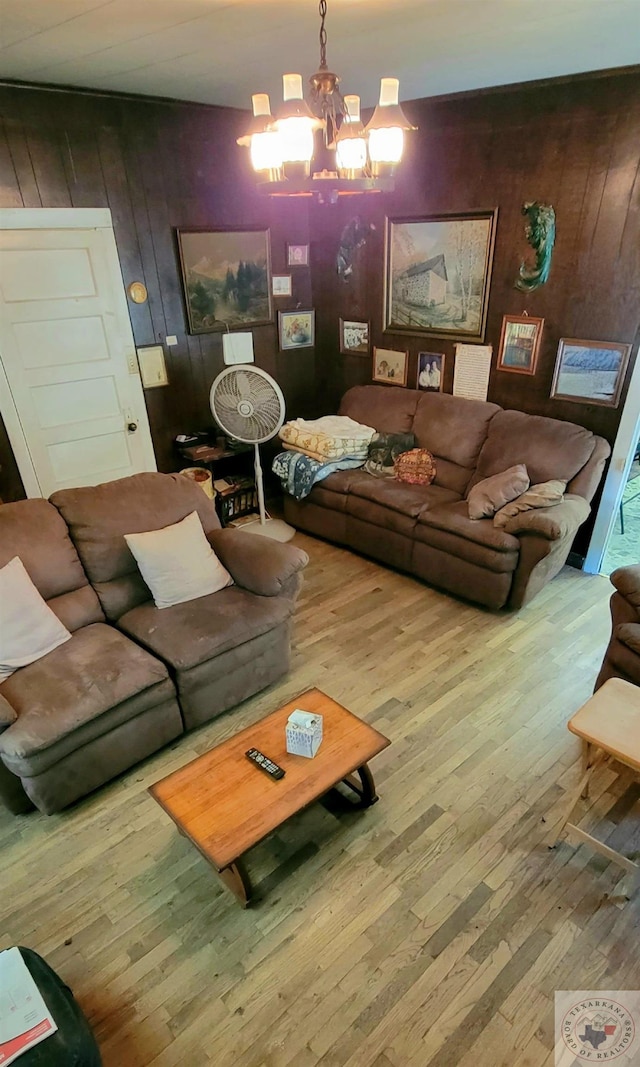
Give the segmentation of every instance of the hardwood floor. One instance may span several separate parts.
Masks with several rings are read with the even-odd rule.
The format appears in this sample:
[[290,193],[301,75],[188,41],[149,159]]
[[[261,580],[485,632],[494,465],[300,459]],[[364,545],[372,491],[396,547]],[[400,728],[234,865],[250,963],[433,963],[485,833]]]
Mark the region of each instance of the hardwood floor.
[[[54,817],[0,815],[2,862],[0,947],[23,943],[43,954],[73,989],[94,1027],[108,1067],[422,1067],[540,1067],[552,1064],[554,989],[631,989],[640,987],[640,894],[629,903],[615,893],[624,873],[586,848],[563,843],[552,853],[541,844],[547,824],[579,772],[579,742],[566,731],[566,720],[590,694],[609,633],[608,580],[565,569],[530,606],[515,615],[496,615],[462,603],[342,550],[298,535],[311,557],[297,618],[292,672],[282,683],[176,743],[70,810]],[[381,801],[366,812],[350,812],[330,803],[309,808],[248,854],[249,869],[263,899],[245,912],[146,791],[150,784],[312,685],[319,687],[392,738],[392,745],[371,762]],[[583,824],[627,852],[640,849],[639,786],[629,771],[604,768],[595,777]]]

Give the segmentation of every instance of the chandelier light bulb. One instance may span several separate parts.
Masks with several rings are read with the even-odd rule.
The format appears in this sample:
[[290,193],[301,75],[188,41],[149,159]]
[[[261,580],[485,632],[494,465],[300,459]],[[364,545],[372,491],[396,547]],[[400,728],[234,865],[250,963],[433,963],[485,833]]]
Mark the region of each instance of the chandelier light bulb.
[[302,79],[302,75],[295,74],[287,74],[283,75],[283,97],[284,101],[297,100],[303,100]]
[[352,179],[362,177],[367,163],[367,138],[360,116],[360,98],[356,95],[348,95],[344,97],[345,113],[341,127],[336,138],[336,165],[340,177]]
[[314,150],[314,131],[321,125],[318,119],[314,117],[303,98],[302,77],[298,74],[284,74],[283,79],[283,104],[276,120],[276,127],[279,133],[283,164],[288,177],[309,177],[310,165]]
[[268,94],[261,93],[252,96],[253,113],[256,126],[255,132],[250,136],[250,155],[253,168],[258,173],[267,172],[269,178],[273,179],[282,167],[282,150],[280,142],[280,136],[273,124]]
[[395,166],[401,161],[404,148],[404,130],[414,128],[409,122],[399,104],[399,81],[395,78],[382,78],[381,82],[379,102],[369,123],[366,127],[369,140],[369,152],[373,172],[375,176],[392,174]]

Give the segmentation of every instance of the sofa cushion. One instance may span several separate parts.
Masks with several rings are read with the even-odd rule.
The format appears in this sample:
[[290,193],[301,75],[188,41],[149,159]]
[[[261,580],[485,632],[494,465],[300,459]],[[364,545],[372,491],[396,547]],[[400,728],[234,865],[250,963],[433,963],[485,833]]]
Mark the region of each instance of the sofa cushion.
[[[170,689],[166,667],[110,625],[97,623],[76,631],[68,641],[41,659],[17,671],[0,686],[0,692],[17,712],[17,721],[0,735],[0,752],[11,770],[12,761],[30,757],[54,744],[140,693],[165,682]],[[99,734],[109,727],[98,728]]]
[[507,504],[523,494],[529,488],[529,479],[526,468],[523,464],[518,464],[510,468],[476,483],[467,495],[468,514],[471,519],[479,519],[492,516],[499,510]]
[[204,533],[198,514],[194,511],[179,522],[158,530],[135,534],[125,534],[125,539],[136,560],[147,585],[151,589],[156,606],[162,609],[215,592],[233,583],[232,577],[219,560]]
[[470,485],[519,463],[526,465],[531,483],[536,484],[553,479],[559,479],[568,482],[588,462],[595,448],[595,437],[589,430],[569,422],[532,415],[513,410],[503,410],[498,412],[490,422],[487,439],[481,450],[475,475]]
[[531,486],[518,497],[501,507],[495,514],[493,520],[495,527],[505,527],[510,518],[526,511],[555,506],[562,502],[566,486],[565,482],[556,479],[540,484]]
[[411,433],[416,408],[421,395],[417,390],[393,389],[378,385],[363,385],[351,387],[343,396],[338,414],[348,416],[357,422],[373,427],[376,431],[384,433]]
[[[357,481],[350,490],[351,496],[367,499],[393,511],[415,518],[426,508],[431,508],[460,498],[457,494],[433,483],[429,485],[418,485],[392,480],[382,480],[369,476]],[[346,508],[350,510],[349,503]]]
[[429,449],[435,457],[437,470],[435,483],[463,495],[475,468],[479,455],[487,437],[488,428],[494,417],[501,409],[494,404],[457,397],[444,393],[422,393],[420,397],[413,423],[413,429],[419,446]]
[[0,568],[16,556],[20,558],[29,576],[40,594],[67,629],[72,631],[90,623],[104,621],[104,616],[97,597],[90,585],[65,523],[54,506],[43,499],[35,498],[1,505],[0,510]]
[[20,558],[16,557],[0,569],[0,682],[10,677],[12,673],[44,656],[71,638],[71,634],[45,602],[28,575]]
[[445,504],[441,507],[426,510],[421,513],[418,519],[417,535],[420,536],[419,527],[432,527],[455,535],[498,552],[518,552],[520,547],[518,539],[514,536],[495,526],[490,519],[469,519],[466,500]]
[[122,630],[178,671],[187,670],[271,630],[286,620],[292,614],[293,604],[287,597],[265,597],[257,596],[237,586],[232,586],[210,595],[160,610],[150,601],[136,607],[121,617],[118,623]]
[[50,498],[69,527],[71,537],[107,617],[114,620],[135,606],[149,599],[150,594],[124,538],[125,533],[139,533],[159,529],[176,523],[195,510],[199,515],[205,534],[220,527],[214,504],[196,483],[178,474],[143,473],[99,485],[58,491]]

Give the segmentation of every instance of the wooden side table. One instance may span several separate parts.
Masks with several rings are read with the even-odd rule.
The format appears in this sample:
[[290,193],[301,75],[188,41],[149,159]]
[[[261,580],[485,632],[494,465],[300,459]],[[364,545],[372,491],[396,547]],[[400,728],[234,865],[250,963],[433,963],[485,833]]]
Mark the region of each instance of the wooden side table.
[[572,793],[561,818],[556,821],[547,838],[547,844],[553,849],[563,832],[591,845],[595,850],[628,872],[623,885],[623,892],[629,898],[640,885],[640,863],[611,848],[570,821],[579,800],[588,797],[591,776],[598,767],[610,760],[615,760],[640,773],[640,688],[618,678],[611,678],[574,714],[568,724],[568,729],[582,739],[582,777]]

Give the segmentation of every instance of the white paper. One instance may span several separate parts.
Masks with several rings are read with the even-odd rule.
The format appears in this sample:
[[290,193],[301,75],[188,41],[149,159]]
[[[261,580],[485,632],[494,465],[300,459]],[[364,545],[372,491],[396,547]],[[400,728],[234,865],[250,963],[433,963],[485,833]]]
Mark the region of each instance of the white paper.
[[254,359],[253,336],[251,332],[235,332],[223,334],[223,360],[226,365],[231,365],[245,363],[253,363]]
[[24,1052],[55,1032],[58,1028],[47,1008],[46,1004],[17,946],[0,952],[0,1065],[7,1067]]
[[492,354],[492,346],[458,343],[455,347],[455,356],[453,394],[470,399],[487,401],[489,378]]

